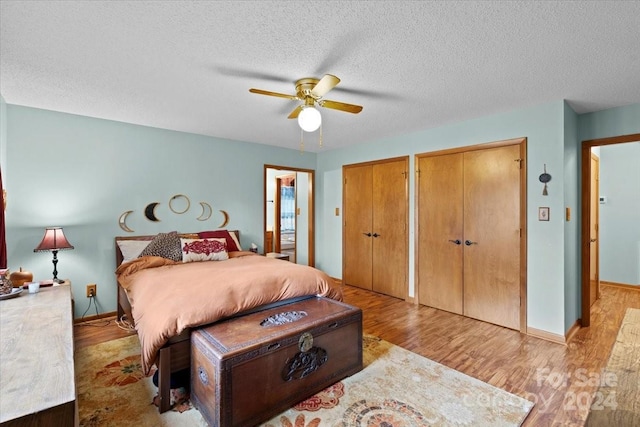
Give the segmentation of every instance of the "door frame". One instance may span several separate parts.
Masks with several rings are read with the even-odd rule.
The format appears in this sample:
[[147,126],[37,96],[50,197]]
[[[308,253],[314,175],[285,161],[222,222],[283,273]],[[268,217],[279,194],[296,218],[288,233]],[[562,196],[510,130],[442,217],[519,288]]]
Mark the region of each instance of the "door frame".
[[308,214],[308,266],[315,267],[315,194],[314,187],[315,171],[311,169],[307,169],[278,165],[264,164],[263,175],[263,247],[266,241],[267,203],[267,172],[269,169],[286,171],[292,171],[298,173],[308,173],[309,178],[308,187],[308,199],[309,203]]
[[[589,196],[591,204],[594,200],[593,199],[594,195],[596,200],[595,217],[596,238],[595,245],[595,252],[596,250],[595,259],[595,277],[596,287],[595,285],[596,293],[593,304],[590,300],[590,307],[600,298],[600,287],[599,264],[600,251],[599,250],[600,236],[599,214],[599,187],[594,190],[591,186]],[[590,151],[590,163],[589,167],[591,167],[591,162],[595,161],[597,170],[595,172],[596,181],[599,183],[600,158],[594,153]],[[590,184],[593,177],[591,175],[595,170],[590,169]],[[590,204],[590,221],[592,213]],[[589,241],[591,244],[591,233],[590,231]],[[590,269],[594,267],[590,262]],[[591,285],[591,278],[589,276],[590,284]],[[590,251],[593,249],[589,246]],[[591,286],[589,287],[590,291],[591,293]],[[592,272],[590,270],[590,276]],[[589,225],[591,226],[591,221]],[[591,294],[590,299],[591,301]]]
[[640,133],[603,138],[582,141],[581,150],[581,233],[580,241],[581,249],[581,313],[580,326],[585,327],[590,326],[590,260],[590,249],[589,245],[590,237],[590,223],[591,217],[590,213],[591,173],[591,147],[602,146],[640,141]]
[[414,288],[415,302],[420,305],[419,284],[419,251],[420,245],[419,238],[419,215],[418,211],[419,201],[419,161],[421,157],[449,154],[500,147],[511,145],[520,145],[520,228],[521,232],[520,247],[520,326],[519,331],[527,335],[527,211],[527,137],[520,137],[511,139],[472,145],[421,153],[414,155],[414,165],[416,176],[416,181],[414,195],[414,208],[415,212],[414,221]]
[[[282,180],[285,178],[293,177],[295,182],[295,180],[297,173],[278,176],[276,176],[276,184],[274,202],[274,228],[273,232],[274,250],[277,253],[281,253],[281,236],[282,234],[281,229],[282,199],[281,195],[282,185]],[[297,195],[294,199],[295,208],[294,209],[295,214],[294,221],[295,222],[294,231],[297,235]],[[294,244],[294,255],[297,250]],[[295,262],[295,255],[293,260]]]

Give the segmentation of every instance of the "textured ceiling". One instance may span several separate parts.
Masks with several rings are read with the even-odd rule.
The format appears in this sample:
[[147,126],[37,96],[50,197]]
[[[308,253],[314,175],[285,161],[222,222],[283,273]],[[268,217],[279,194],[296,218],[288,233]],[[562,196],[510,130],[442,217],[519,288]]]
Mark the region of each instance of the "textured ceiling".
[[[640,102],[640,1],[541,2],[509,1],[454,2],[274,1],[0,1],[0,92],[7,103],[232,139],[297,149],[301,133],[295,121],[286,117],[298,105],[293,101],[248,93],[250,87],[293,94],[295,79],[335,74],[343,81],[325,98],[365,106],[359,115],[322,109],[325,150],[373,140],[532,105],[567,99],[578,114]],[[308,141],[307,149],[312,151],[317,147]]]

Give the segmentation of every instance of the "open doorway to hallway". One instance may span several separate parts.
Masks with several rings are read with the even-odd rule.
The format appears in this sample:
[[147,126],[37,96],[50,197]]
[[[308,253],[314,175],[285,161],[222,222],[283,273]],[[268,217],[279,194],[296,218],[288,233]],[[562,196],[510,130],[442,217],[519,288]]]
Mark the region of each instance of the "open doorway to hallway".
[[[599,168],[601,176],[603,167],[598,151],[598,146],[601,154],[608,146],[625,144],[624,148],[636,148],[627,144],[632,143],[640,144],[640,133],[607,138],[583,141],[582,148],[582,192],[581,217],[582,221],[581,232],[582,290],[581,323],[583,327],[589,326],[591,322],[591,307],[599,295],[599,283],[604,280],[610,282],[612,277],[617,277],[611,264],[622,258],[631,260],[625,263],[631,267],[640,268],[640,236],[633,237],[628,234],[637,227],[624,225],[640,222],[639,209],[619,209],[621,218],[612,222],[608,221],[603,224],[601,210],[610,202],[609,195],[600,193],[600,179],[596,179],[595,168]],[[640,271],[636,271],[629,276],[630,283],[625,283],[628,279],[623,279],[622,285],[638,285],[640,280]],[[623,186],[634,192],[629,186],[640,186],[640,182],[632,177],[627,177]],[[618,202],[619,206],[630,200],[621,193]],[[603,242],[603,227],[606,227],[607,237]],[[605,244],[617,250],[602,250]],[[605,251],[607,257],[604,265],[602,255]],[[603,265],[608,266],[604,269],[606,277],[602,276]],[[635,215],[637,220],[628,219]],[[630,173],[637,173],[637,167]],[[614,254],[619,250],[619,255]],[[593,161],[597,156],[597,162]],[[624,268],[618,270],[628,270]]]
[[265,165],[264,172],[264,213],[263,217],[264,243],[264,252],[273,254],[298,264],[315,266],[314,253],[314,171],[286,166]]

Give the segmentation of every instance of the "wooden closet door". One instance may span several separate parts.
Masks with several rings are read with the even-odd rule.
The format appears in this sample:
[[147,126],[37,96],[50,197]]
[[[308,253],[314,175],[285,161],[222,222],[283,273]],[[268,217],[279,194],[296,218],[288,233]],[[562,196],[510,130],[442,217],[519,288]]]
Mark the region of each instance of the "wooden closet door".
[[451,154],[419,158],[418,207],[419,216],[418,239],[418,297],[421,304],[459,314],[463,313],[463,185],[463,153]]
[[343,280],[346,284],[370,290],[372,289],[372,224],[372,166],[357,166],[343,169],[344,176],[343,211],[344,218],[343,229]]
[[407,291],[408,227],[408,190],[407,185],[408,159],[399,160],[372,165],[373,181],[373,228],[372,289],[377,292],[404,299]]
[[464,315],[513,329],[520,329],[520,161],[520,149],[517,145],[474,151],[464,153],[464,240],[472,244],[464,246]]

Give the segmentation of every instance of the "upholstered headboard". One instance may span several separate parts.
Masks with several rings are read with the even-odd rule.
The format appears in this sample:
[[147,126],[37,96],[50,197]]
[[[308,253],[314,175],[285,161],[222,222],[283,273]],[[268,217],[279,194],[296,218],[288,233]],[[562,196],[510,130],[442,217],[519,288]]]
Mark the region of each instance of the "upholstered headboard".
[[[126,257],[126,254],[123,253],[123,250],[117,242],[127,241],[132,242],[131,250],[135,251],[139,248],[135,248],[135,242],[141,242],[141,245],[139,247],[140,251],[144,248],[145,242],[149,242],[154,239],[158,235],[142,235],[138,236],[116,236],[115,239],[116,261],[116,267],[120,265]],[[190,238],[198,238],[198,232],[194,233],[179,233],[181,237]],[[240,240],[239,230],[225,230],[235,235],[238,241]]]

